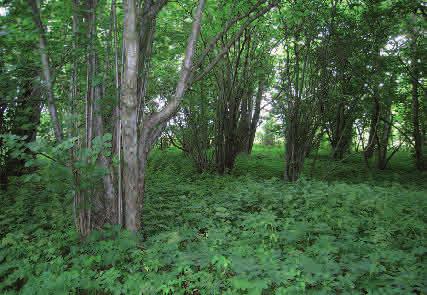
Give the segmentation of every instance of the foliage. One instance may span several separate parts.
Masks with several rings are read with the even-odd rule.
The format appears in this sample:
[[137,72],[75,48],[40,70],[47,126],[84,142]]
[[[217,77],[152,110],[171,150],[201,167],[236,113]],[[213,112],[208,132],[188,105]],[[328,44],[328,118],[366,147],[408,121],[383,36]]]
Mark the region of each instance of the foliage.
[[[427,294],[426,233],[427,181],[427,103],[425,99],[425,0],[236,0],[230,1],[170,0],[71,0],[0,0],[0,294],[423,294]],[[255,138],[264,145],[254,147]],[[153,148],[160,137],[160,149]]]
[[[394,182],[384,183],[379,175],[360,177],[361,183],[352,183],[331,178],[326,181],[308,180],[310,159],[302,179],[293,184],[284,183],[274,176],[281,171],[276,165],[284,153],[277,148],[256,147],[253,155],[238,158],[234,175],[221,176],[198,174],[190,169],[191,161],[176,150],[154,151],[149,161],[144,218],[144,234],[148,237],[141,246],[140,238],[114,227],[101,232],[95,232],[84,241],[80,240],[73,226],[69,188],[53,175],[52,166],[45,166],[32,178],[25,177],[17,178],[7,193],[1,195],[2,209],[0,216],[0,292],[4,294],[58,294],[81,293],[96,294],[276,294],[326,294],[339,293],[396,294],[423,293],[427,291],[426,278],[426,188],[415,183],[404,188],[405,178],[397,178]],[[335,167],[337,178],[348,173],[349,169],[358,170],[351,160]],[[326,161],[320,163],[314,178],[322,178],[322,170],[326,168]],[[407,161],[397,162],[393,160],[391,167],[398,165],[411,165]],[[425,174],[419,174],[420,181],[425,180]],[[414,176],[409,169],[406,177]],[[402,153],[397,159],[406,158]]]

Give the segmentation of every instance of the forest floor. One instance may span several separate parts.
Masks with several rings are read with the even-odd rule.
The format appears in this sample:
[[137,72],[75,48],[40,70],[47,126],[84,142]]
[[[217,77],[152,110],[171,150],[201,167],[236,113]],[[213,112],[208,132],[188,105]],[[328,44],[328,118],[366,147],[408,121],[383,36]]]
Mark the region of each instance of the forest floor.
[[292,184],[283,182],[283,148],[257,146],[251,156],[240,156],[231,175],[197,174],[190,161],[177,150],[154,151],[149,161],[143,222],[145,239],[142,243],[130,234],[114,228],[93,234],[84,242],[80,241],[73,227],[71,204],[72,194],[58,172],[47,168],[24,180],[16,180],[8,192],[1,197],[0,226],[0,294],[141,294],[266,294],[427,294],[427,174],[414,171],[411,157],[405,153],[397,154],[386,171],[367,170],[360,155],[354,154],[341,161],[331,161],[326,150],[320,153],[313,169],[314,157],[307,160],[302,180]]

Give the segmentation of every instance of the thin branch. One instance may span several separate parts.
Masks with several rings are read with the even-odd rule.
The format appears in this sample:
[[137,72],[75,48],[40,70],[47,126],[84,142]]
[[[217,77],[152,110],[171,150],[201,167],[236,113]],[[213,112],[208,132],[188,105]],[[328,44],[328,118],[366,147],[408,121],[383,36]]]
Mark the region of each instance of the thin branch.
[[185,56],[182,66],[179,80],[176,87],[175,92],[171,101],[159,112],[153,113],[145,122],[144,126],[148,128],[153,128],[153,127],[166,121],[175,113],[180,103],[187,88],[188,81],[189,81],[192,68],[193,58],[195,51],[197,41],[201,26],[202,15],[205,3],[205,0],[200,0],[197,9],[190,36],[188,40]]
[[392,126],[398,130],[408,141],[413,147],[414,145],[415,144],[411,141],[413,141],[410,136],[408,136],[406,132],[399,127],[398,127],[394,124],[388,120],[384,118],[381,117],[380,120],[385,122],[386,123],[390,124]]
[[152,5],[147,13],[142,16],[143,18],[148,16],[149,17],[151,18],[156,16],[161,10],[168,2],[168,0],[158,0],[156,3],[152,4]]
[[228,21],[225,27],[222,32],[218,33],[209,43],[205,48],[201,56],[198,61],[195,65],[195,68],[199,68],[203,63],[205,59],[211,50],[214,49],[216,43],[229,31],[231,27],[239,21],[247,17],[252,13],[261,5],[267,1],[265,0],[259,0],[246,14],[242,15],[238,15],[234,18],[232,20]]
[[202,73],[201,73],[195,77],[190,78],[189,84],[192,84],[200,80],[214,68],[215,66],[229,50],[235,43],[241,37],[245,31],[246,28],[255,20],[269,11],[275,6],[277,5],[277,1],[271,3],[263,9],[259,11],[254,15],[247,19],[245,23],[241,26],[239,30],[232,40],[230,40],[222,50],[206,68],[205,66],[205,68]]

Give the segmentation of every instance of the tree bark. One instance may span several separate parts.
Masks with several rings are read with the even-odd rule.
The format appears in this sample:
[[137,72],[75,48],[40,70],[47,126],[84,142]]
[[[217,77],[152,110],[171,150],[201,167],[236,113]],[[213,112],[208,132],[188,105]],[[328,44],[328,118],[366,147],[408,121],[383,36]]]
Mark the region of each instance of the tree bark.
[[123,216],[123,205],[122,170],[122,127],[120,113],[120,87],[121,81],[119,63],[119,52],[118,37],[117,18],[117,14],[116,1],[114,0],[112,2],[113,33],[114,61],[115,83],[116,105],[114,109],[113,117],[115,120],[114,124],[113,141],[113,154],[118,155],[117,180],[117,223],[121,225],[124,223]]
[[261,108],[261,104],[264,92],[264,82],[265,81],[261,80],[258,86],[258,90],[255,102],[255,106],[251,122],[250,132],[249,136],[249,140],[247,149],[247,153],[250,154],[252,151],[253,146],[257,127],[258,127],[258,124],[260,116]]
[[122,136],[123,142],[123,176],[124,194],[125,228],[131,231],[136,232],[140,227],[138,201],[138,176],[139,170],[138,153],[137,118],[138,92],[137,86],[138,82],[139,48],[139,43],[137,29],[137,6],[135,0],[128,0],[124,1],[125,14],[124,19],[124,34],[123,32],[125,57],[124,62],[124,69],[121,89],[122,91],[120,103],[121,108],[120,112],[122,123],[123,132]]
[[413,73],[411,78],[412,90],[412,113],[413,133],[415,153],[415,164],[417,169],[421,171],[425,169],[424,157],[423,150],[423,136],[420,124],[420,115],[419,92],[418,88],[419,82],[419,77],[418,56],[416,40],[415,36],[413,36],[411,42],[412,63],[413,67]]
[[373,108],[371,116],[371,120],[370,124],[369,135],[367,145],[364,151],[364,155],[365,159],[370,159],[373,155],[376,145],[376,139],[375,141],[378,126],[380,121],[380,105],[377,91],[375,91],[374,94]]
[[339,103],[338,106],[335,119],[333,124],[333,128],[330,133],[332,137],[331,139],[332,153],[332,158],[341,160],[349,149],[351,144],[352,136],[353,125],[353,121],[350,114],[348,114],[345,110],[346,105],[343,103]]
[[381,117],[385,118],[381,124],[377,124],[382,128],[377,128],[376,143],[377,141],[377,156],[378,154],[377,165],[378,169],[382,170],[386,169],[388,161],[387,153],[389,148],[388,147],[391,133],[392,129],[392,123],[391,125],[392,120],[391,107],[392,106],[391,101],[385,104],[381,111]]

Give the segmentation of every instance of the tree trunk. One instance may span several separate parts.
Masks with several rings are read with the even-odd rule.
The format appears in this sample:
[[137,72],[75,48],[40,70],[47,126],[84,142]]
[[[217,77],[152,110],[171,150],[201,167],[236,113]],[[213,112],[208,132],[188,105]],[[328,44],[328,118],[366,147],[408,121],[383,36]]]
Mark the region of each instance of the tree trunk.
[[55,138],[59,142],[61,142],[63,137],[62,131],[61,124],[59,120],[56,106],[51,75],[51,71],[47,49],[47,43],[45,34],[45,30],[40,16],[40,11],[36,0],[27,0],[32,10],[34,22],[39,32],[39,46],[41,58],[42,68],[44,79],[46,86],[47,94],[48,108],[54,129]]
[[223,174],[225,171],[225,159],[224,136],[224,125],[226,112],[225,111],[225,103],[223,99],[218,99],[217,105],[216,116],[216,135],[215,140],[216,144],[215,151],[215,158],[216,162],[217,170],[219,174]]
[[140,211],[138,207],[138,174],[139,170],[138,153],[137,119],[138,91],[137,87],[138,83],[139,47],[139,43],[137,29],[137,15],[136,10],[137,6],[135,0],[126,0],[124,9],[125,13],[124,20],[124,31],[123,35],[124,41],[124,51],[125,55],[124,64],[124,69],[121,88],[122,92],[121,97],[121,116],[123,132],[122,136],[123,152],[123,174],[124,196],[125,228],[131,231],[136,232],[140,227]]
[[247,152],[249,155],[252,151],[253,146],[257,127],[258,127],[259,117],[260,119],[261,106],[264,90],[264,81],[260,80],[258,87],[258,90],[255,102],[255,106],[252,118],[251,123],[249,138],[247,150]]
[[[6,191],[7,190],[8,180],[6,166],[5,164],[7,156],[5,153],[6,151],[4,150],[2,138],[0,138],[0,190]],[[6,133],[4,127],[5,118],[4,117],[7,105],[5,104],[7,103],[0,103],[0,134]]]
[[376,142],[376,136],[377,130],[380,120],[380,105],[377,90],[376,92],[375,90],[373,99],[374,99],[372,112],[371,115],[371,119],[369,133],[368,141],[364,151],[364,156],[366,160],[372,158],[373,155],[375,150]]
[[[297,114],[292,114],[290,119],[288,120],[286,130],[286,137],[285,164],[285,180],[292,182],[296,181],[299,177],[302,171],[304,163],[306,151],[305,144],[301,142],[300,129],[297,118]],[[295,112],[299,112],[296,109]]]
[[392,128],[391,121],[392,123],[391,106],[391,102],[386,104],[381,112],[382,116],[387,120],[383,120],[381,126],[381,130],[377,129],[377,156],[378,154],[377,165],[378,169],[382,170],[386,169],[388,161],[387,152],[388,154],[388,147]]
[[345,107],[346,107],[344,103],[339,103],[336,115],[333,129],[331,133],[332,137],[331,142],[333,152],[332,153],[332,157],[335,159],[341,160],[349,149],[351,144],[352,137],[352,133],[353,121],[350,117],[350,115],[345,112]]
[[[110,159],[105,156],[102,151],[98,156],[98,165],[104,169],[106,174],[102,177],[104,190],[100,198],[100,208],[94,208],[93,213],[99,212],[98,217],[92,219],[94,223],[95,227],[101,228],[106,224],[115,224],[118,222],[117,211],[117,202],[113,179],[113,173]],[[94,50],[91,55],[90,63],[92,64],[92,69],[93,75],[91,84],[94,89],[91,91],[94,95],[93,99],[94,113],[94,135],[101,138],[104,134],[104,122],[103,122],[101,106],[100,102],[102,98],[102,91],[100,83],[95,84],[93,80],[98,76],[99,72],[98,68],[99,66],[98,57],[96,51]],[[96,5],[92,8],[95,9]]]
[[423,150],[423,136],[422,131],[420,125],[420,115],[419,92],[418,88],[419,80],[419,73],[417,48],[415,36],[413,38],[411,46],[412,56],[413,54],[412,62],[413,68],[411,80],[412,88],[412,115],[413,131],[415,154],[415,160],[416,168],[421,171],[425,169],[424,157]]

